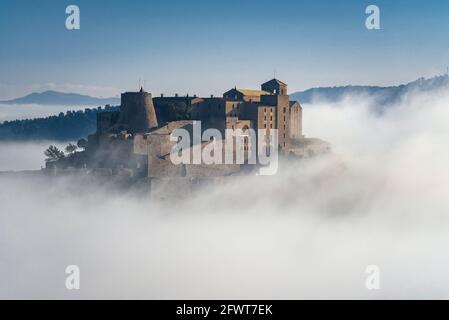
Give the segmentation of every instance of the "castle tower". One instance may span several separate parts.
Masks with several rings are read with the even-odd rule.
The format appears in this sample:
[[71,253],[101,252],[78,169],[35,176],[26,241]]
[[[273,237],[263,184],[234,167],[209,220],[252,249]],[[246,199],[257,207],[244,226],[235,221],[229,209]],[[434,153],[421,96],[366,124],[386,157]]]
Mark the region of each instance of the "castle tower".
[[140,133],[147,132],[153,128],[157,128],[158,124],[151,93],[145,92],[142,87],[139,92],[126,92],[121,95],[121,106],[120,111],[119,124],[123,127],[130,133]]
[[273,79],[261,85],[261,89],[264,91],[270,92],[270,95],[262,95],[261,100],[262,104],[269,106],[276,106],[276,128],[278,131],[278,144],[281,149],[289,148],[290,144],[290,128],[290,108],[289,97],[287,93],[287,84],[284,83],[276,79]]

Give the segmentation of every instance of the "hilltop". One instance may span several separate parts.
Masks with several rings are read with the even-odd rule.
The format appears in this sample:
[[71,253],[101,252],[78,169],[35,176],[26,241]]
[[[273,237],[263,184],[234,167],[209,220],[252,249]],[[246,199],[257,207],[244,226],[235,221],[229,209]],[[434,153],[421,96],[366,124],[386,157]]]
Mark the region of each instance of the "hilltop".
[[66,93],[55,91],[46,91],[41,93],[32,93],[23,97],[5,101],[0,101],[1,104],[28,104],[49,105],[72,106],[76,105],[81,106],[87,106],[112,105],[120,105],[120,99],[112,97],[110,98],[102,98],[92,97],[87,95],[83,95],[74,93]]
[[290,94],[290,99],[299,101],[303,104],[308,104],[314,102],[333,102],[338,101],[349,95],[368,95],[377,99],[377,101],[381,108],[390,106],[398,102],[406,93],[414,91],[437,91],[449,88],[449,76],[447,75],[433,77],[428,79],[420,78],[415,81],[406,84],[395,86],[389,86],[385,87],[379,86],[364,86],[356,85],[312,88],[307,90]]

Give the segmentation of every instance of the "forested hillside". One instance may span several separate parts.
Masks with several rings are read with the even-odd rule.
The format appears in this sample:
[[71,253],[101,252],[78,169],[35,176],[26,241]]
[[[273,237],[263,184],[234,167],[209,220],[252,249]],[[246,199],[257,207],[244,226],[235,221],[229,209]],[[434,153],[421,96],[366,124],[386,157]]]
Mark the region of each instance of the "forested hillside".
[[83,111],[69,111],[56,115],[43,118],[8,121],[0,124],[0,140],[41,140],[64,141],[74,141],[96,132],[96,115],[98,112],[111,111],[116,111],[119,107],[107,106],[103,108],[87,109]]

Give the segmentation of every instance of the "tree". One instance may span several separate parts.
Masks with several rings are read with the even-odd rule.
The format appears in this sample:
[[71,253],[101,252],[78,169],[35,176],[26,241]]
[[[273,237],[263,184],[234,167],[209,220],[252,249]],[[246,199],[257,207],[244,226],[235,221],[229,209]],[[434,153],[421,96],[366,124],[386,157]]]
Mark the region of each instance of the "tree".
[[66,146],[65,150],[69,155],[74,153],[78,148],[77,146],[71,143],[70,143]]
[[44,160],[47,162],[51,162],[59,160],[65,157],[64,154],[64,152],[60,150],[55,146],[54,145],[50,145],[49,148],[44,151],[44,155],[48,158]]

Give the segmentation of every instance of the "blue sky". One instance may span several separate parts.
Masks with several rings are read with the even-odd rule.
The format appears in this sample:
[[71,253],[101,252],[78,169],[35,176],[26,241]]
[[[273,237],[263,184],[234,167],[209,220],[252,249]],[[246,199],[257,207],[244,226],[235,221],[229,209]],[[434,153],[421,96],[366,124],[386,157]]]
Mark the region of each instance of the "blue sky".
[[[356,84],[387,85],[411,81],[419,77],[444,73],[449,63],[449,1],[433,0],[391,0],[385,1],[329,0],[231,0],[153,1],[97,0],[79,1],[47,0],[34,1],[14,0],[0,0],[0,99],[10,98],[34,91],[50,89],[85,93],[98,96],[114,96],[125,90],[136,90],[140,78],[145,79],[146,89],[156,95],[177,93],[182,94],[218,95],[233,86],[255,88],[262,82],[271,78],[275,70],[278,78],[288,83],[290,92],[317,86]],[[65,7],[70,4],[78,5],[81,12],[81,30],[68,31],[65,27]],[[372,3],[380,7],[382,30],[366,30],[365,25],[365,8]]]

